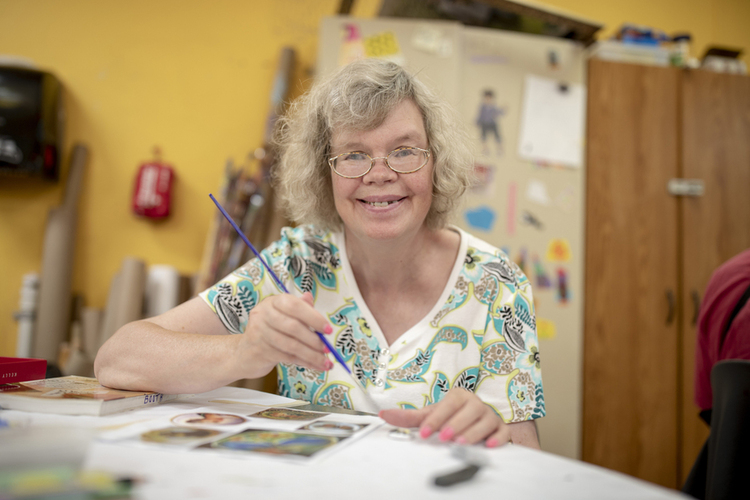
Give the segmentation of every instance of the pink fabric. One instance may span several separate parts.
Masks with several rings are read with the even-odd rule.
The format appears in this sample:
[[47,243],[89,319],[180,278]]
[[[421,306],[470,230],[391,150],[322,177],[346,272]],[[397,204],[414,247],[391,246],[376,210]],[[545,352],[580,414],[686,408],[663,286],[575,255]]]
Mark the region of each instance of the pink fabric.
[[712,392],[709,373],[716,362],[727,359],[750,359],[750,300],[738,313],[725,337],[720,351],[721,335],[729,318],[737,303],[750,284],[750,248],[723,264],[713,273],[706,290],[701,306],[697,328],[695,384],[695,402],[703,410],[712,408]]

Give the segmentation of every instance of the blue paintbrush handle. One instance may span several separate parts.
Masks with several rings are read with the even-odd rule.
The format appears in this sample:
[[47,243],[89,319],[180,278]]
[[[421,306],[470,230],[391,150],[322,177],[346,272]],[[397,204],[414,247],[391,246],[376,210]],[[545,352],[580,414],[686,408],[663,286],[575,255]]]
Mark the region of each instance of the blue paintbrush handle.
[[[222,214],[229,222],[243,241],[249,247],[269,273],[282,291],[287,294],[290,293],[278,277],[269,266],[242,231],[212,194],[208,195],[218,208]],[[351,372],[342,356],[337,352],[322,333],[315,331],[315,332],[324,344],[346,371],[351,375]]]

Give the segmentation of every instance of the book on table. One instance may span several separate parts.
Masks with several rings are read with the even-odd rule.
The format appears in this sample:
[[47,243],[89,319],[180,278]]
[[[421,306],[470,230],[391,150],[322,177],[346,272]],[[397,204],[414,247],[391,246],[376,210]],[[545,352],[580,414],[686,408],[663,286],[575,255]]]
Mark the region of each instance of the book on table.
[[74,415],[89,415],[100,416],[167,402],[187,395],[170,395],[144,391],[140,392],[111,389],[100,385],[95,378],[75,376],[60,377],[0,385],[0,408],[4,409]]
[[5,384],[45,378],[47,361],[43,359],[12,357],[0,357],[0,384]]

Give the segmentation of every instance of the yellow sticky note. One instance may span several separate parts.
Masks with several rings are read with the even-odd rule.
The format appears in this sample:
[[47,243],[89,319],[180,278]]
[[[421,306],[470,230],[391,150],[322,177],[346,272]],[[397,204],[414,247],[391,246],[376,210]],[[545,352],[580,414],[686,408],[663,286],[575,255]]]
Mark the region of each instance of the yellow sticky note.
[[365,55],[368,57],[383,57],[396,55],[400,53],[400,50],[398,42],[395,36],[392,32],[385,32],[367,37],[364,40]]
[[552,239],[549,244],[547,249],[546,260],[553,262],[568,262],[571,258],[570,245],[566,239]]
[[537,330],[537,334],[539,339],[550,340],[556,337],[556,328],[555,323],[550,320],[542,319],[537,317],[536,322]]

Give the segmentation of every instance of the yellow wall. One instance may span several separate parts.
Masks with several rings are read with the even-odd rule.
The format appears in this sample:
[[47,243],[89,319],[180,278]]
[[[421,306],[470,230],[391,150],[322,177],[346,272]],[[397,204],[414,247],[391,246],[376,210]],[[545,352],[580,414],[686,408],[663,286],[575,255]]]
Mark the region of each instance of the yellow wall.
[[[56,74],[66,87],[67,127],[65,158],[74,141],[84,141],[92,154],[82,190],[73,289],[84,294],[87,304],[103,308],[111,279],[125,256],[139,256],[151,263],[169,263],[188,274],[198,269],[207,228],[215,210],[206,195],[217,190],[224,162],[229,156],[239,161],[260,144],[274,71],[281,47],[294,45],[299,58],[293,95],[306,89],[315,60],[318,20],[337,11],[339,0],[131,0],[124,2],[93,0],[1,0],[0,55],[24,56]],[[657,26],[667,31],[688,30],[696,36],[694,55],[701,55],[706,44],[725,44],[750,48],[750,3],[746,0],[650,0],[624,1],[580,0],[549,0],[545,3],[606,24],[605,35],[625,21]],[[23,273],[39,271],[47,211],[61,202],[63,184],[47,185],[0,178],[0,355],[14,355],[16,328],[12,318]],[[150,159],[153,145],[161,146],[165,159],[176,167],[177,177],[172,218],[158,224],[134,217],[129,210],[135,171],[142,161]],[[353,13],[363,18],[377,14],[379,0],[356,0]]]
[[750,58],[747,53],[750,49],[750,1],[746,0],[544,0],[543,2],[535,1],[605,24],[598,37],[608,38],[625,22],[645,25],[660,29],[668,34],[687,31],[693,35],[692,55],[699,58],[703,55],[707,46],[717,45],[744,49],[743,58],[746,63],[750,63]]
[[[125,255],[141,256],[149,263],[170,263],[186,274],[198,270],[207,228],[216,210],[206,195],[217,191],[226,158],[240,161],[261,144],[273,77],[281,48],[287,44],[296,48],[299,62],[292,93],[297,94],[306,87],[315,64],[318,23],[322,16],[336,14],[339,0],[289,0],[261,1],[239,0],[130,0],[125,3],[95,0],[0,0],[0,54],[26,57],[56,74],[65,85],[67,114],[65,161],[72,142],[83,141],[90,147],[90,160],[81,195],[73,289],[84,294],[88,305],[104,307],[110,282]],[[0,355],[15,355],[16,326],[11,315],[17,308],[23,273],[39,271],[47,211],[61,202],[64,184],[47,185],[0,178]],[[140,163],[151,158],[153,145],[161,146],[165,160],[174,164],[177,176],[172,218],[159,224],[138,218],[129,211],[135,172]],[[368,18],[376,13],[380,2],[359,1],[352,14]]]

